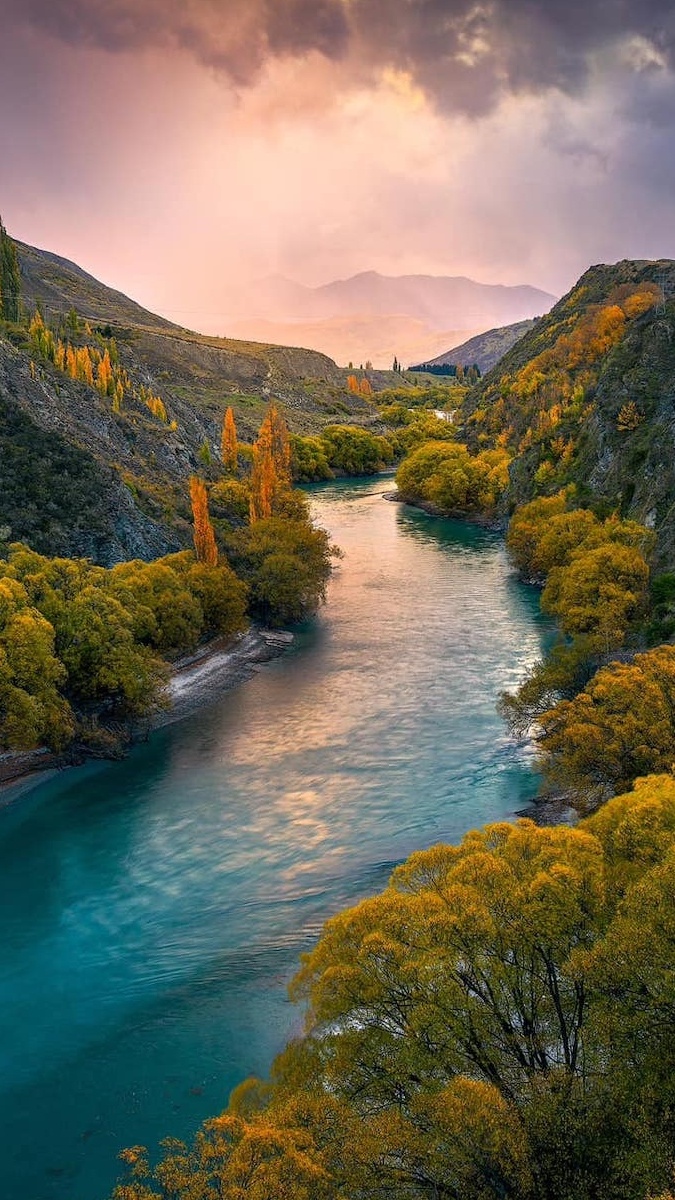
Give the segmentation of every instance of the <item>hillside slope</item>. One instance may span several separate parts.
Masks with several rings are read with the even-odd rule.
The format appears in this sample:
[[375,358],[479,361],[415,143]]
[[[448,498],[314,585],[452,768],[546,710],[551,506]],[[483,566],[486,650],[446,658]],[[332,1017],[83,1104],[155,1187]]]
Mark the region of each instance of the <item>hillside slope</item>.
[[550,494],[571,483],[580,499],[643,522],[657,531],[659,562],[675,564],[675,350],[675,261],[629,261],[589,268],[572,291],[535,325],[467,395],[461,413],[465,439],[476,448],[503,444],[514,454],[507,497],[509,508],[536,495]]
[[[346,375],[327,356],[308,350],[228,340],[196,334],[165,321],[58,256],[18,243],[25,325],[0,327],[0,542],[25,539],[42,552],[85,555],[105,565],[130,557],[149,559],[190,543],[187,481],[191,473],[217,473],[223,413],[230,404],[235,412],[240,441],[252,441],[269,401],[280,401],[293,431],[311,433],[336,420],[369,425],[378,419],[372,405],[346,388]],[[39,303],[47,331],[77,349],[113,354],[128,384],[121,405],[84,380],[73,379],[41,353],[27,323]],[[150,412],[146,397],[159,398],[165,415]],[[385,386],[390,378],[372,376],[375,386]]]

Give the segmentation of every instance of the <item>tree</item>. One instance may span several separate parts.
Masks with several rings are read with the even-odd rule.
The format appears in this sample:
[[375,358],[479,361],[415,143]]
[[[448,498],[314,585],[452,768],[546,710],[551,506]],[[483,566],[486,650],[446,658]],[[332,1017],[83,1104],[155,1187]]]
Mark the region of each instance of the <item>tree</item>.
[[419,447],[403,461],[397,472],[397,485],[403,498],[415,503],[426,502],[443,512],[490,512],[507,485],[509,456],[505,450],[486,451],[478,455],[471,455],[466,446],[452,441],[445,442],[433,441]]
[[554,784],[571,790],[573,804],[582,811],[588,811],[613,794],[624,791],[640,776],[670,769],[675,761],[675,647],[666,645],[635,656],[631,663],[612,663],[598,671],[575,698],[563,701],[538,717],[540,732],[538,738],[542,767],[548,779]]
[[62,749],[72,738],[74,731],[74,719],[69,705],[59,691],[66,678],[66,672],[55,652],[55,629],[30,602],[25,587],[15,579],[0,579],[0,746],[4,749],[29,749],[44,743],[54,749]]
[[542,595],[542,608],[559,619],[563,631],[569,635],[586,634],[595,649],[606,652],[623,644],[630,625],[645,609],[649,576],[649,568],[641,552],[633,547],[610,541],[590,549],[582,547],[565,566],[552,568]]
[[333,474],[328,461],[326,445],[320,436],[307,436],[291,435],[290,439],[292,455],[291,465],[293,478],[301,482],[309,482],[333,478]]
[[193,538],[198,561],[211,566],[217,565],[218,559],[218,554],[213,527],[210,521],[208,503],[208,495],[205,483],[197,476],[191,476],[190,481],[190,492],[194,527]]
[[291,481],[291,452],[288,428],[285,420],[282,414],[275,404],[271,404],[267,413],[266,420],[269,424],[271,435],[271,448],[275,471],[280,489],[284,490],[290,487]]
[[7,321],[18,322],[20,318],[21,308],[21,277],[16,246],[7,233],[0,217],[0,316]]
[[255,616],[271,624],[283,624],[301,619],[316,610],[324,598],[326,585],[331,573],[331,559],[335,552],[324,530],[314,528],[307,516],[289,518],[282,515],[259,519],[246,529],[237,530],[228,541],[228,552],[237,574],[249,584],[252,610]]
[[320,435],[326,458],[330,467],[350,475],[373,474],[393,460],[393,446],[387,438],[377,435],[357,426],[331,425],[325,427]]
[[237,453],[238,441],[234,415],[232,407],[228,407],[224,416],[221,440],[221,453],[223,465],[226,470],[233,473],[237,471],[238,462]]
[[291,448],[287,424],[275,404],[271,404],[260,428],[258,436],[253,448],[253,461],[251,479],[250,518],[252,523],[271,516],[279,499],[291,487]]
[[547,569],[539,557],[539,543],[554,518],[567,511],[567,500],[564,491],[556,495],[538,498],[518,507],[510,520],[507,536],[507,548],[512,559],[524,579],[543,580],[547,573]]
[[250,505],[250,524],[269,518],[272,514],[273,505],[277,483],[277,479],[272,448],[272,434],[269,422],[263,421],[257,439],[254,444],[249,505]]

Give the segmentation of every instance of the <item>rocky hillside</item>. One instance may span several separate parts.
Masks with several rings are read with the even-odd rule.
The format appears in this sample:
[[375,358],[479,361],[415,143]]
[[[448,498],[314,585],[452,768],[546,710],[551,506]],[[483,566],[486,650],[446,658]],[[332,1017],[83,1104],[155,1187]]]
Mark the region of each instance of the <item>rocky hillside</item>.
[[528,319],[514,324],[493,328],[470,339],[421,364],[410,368],[412,370],[423,370],[424,366],[435,366],[460,364],[466,367],[476,364],[484,375],[495,366],[499,361],[535,324],[535,319]]
[[[0,326],[0,541],[25,539],[42,552],[84,555],[104,564],[135,556],[148,559],[188,543],[187,479],[195,470],[207,476],[218,471],[220,432],[226,406],[234,407],[240,441],[252,441],[270,399],[281,403],[294,432],[311,433],[339,420],[368,425],[378,420],[372,405],[346,388],[347,374],[326,356],[312,351],[201,336],[171,324],[102,284],[66,259],[18,243],[25,324]],[[40,352],[27,324],[39,303],[47,330],[78,348],[114,353],[129,385],[119,406],[85,380],[73,379]],[[145,397],[159,398],[164,415],[151,412]],[[387,386],[388,376],[373,376],[374,387]]]
[[628,261],[590,268],[570,293],[540,320],[467,395],[461,416],[466,440],[476,448],[502,444],[514,454],[507,497],[509,507],[540,494],[550,494],[571,483],[581,501],[639,520],[656,529],[660,564],[675,567],[675,300],[675,261]]

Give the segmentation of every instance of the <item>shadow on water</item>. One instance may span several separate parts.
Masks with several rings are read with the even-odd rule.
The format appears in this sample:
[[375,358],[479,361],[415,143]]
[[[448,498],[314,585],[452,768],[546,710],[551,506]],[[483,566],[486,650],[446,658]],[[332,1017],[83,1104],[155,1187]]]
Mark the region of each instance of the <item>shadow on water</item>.
[[0,994],[6,1035],[0,1053],[0,1105],[4,1200],[104,1200],[117,1174],[116,1154],[124,1145],[192,1134],[200,1120],[225,1105],[230,1088],[251,1072],[264,1073],[300,1018],[286,999],[286,983],[327,916],[384,886],[393,866],[416,848],[459,837],[476,823],[512,816],[537,790],[528,748],[510,740],[494,709],[498,693],[516,684],[540,652],[547,628],[537,614],[537,594],[513,580],[499,539],[492,532],[436,518],[380,499],[391,481],[333,481],[310,490],[315,515],[345,552],[330,585],[328,605],[317,619],[298,626],[295,647],[238,689],[135,749],[127,761],[57,777],[0,814]]

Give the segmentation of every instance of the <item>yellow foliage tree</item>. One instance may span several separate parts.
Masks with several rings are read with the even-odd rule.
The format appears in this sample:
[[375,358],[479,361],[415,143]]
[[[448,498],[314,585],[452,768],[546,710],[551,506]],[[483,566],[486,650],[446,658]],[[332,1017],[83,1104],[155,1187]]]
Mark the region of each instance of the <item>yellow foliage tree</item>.
[[633,400],[630,400],[621,407],[617,417],[617,427],[619,431],[624,432],[634,431],[642,422],[644,418],[642,414]]
[[197,476],[192,476],[190,480],[190,492],[193,516],[194,530],[193,536],[196,554],[198,561],[209,566],[216,566],[218,561],[218,554],[213,527],[210,520],[208,505],[208,496],[205,483]]
[[113,377],[113,372],[110,358],[109,351],[106,349],[97,366],[96,371],[96,387],[102,396],[107,396],[111,388]]
[[286,422],[275,405],[271,405],[266,416],[261,425],[258,437],[253,448],[253,462],[251,479],[250,516],[251,523],[269,517],[273,514],[276,500],[291,487],[291,447]]
[[238,446],[236,425],[232,407],[228,407],[224,415],[221,440],[221,455],[224,468],[233,473],[237,471],[238,463]]

